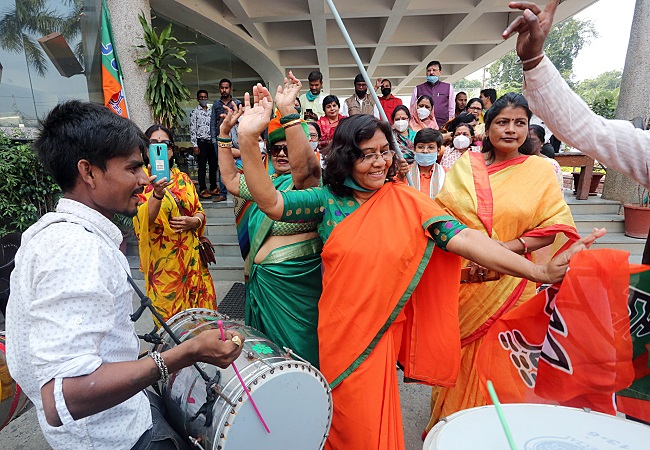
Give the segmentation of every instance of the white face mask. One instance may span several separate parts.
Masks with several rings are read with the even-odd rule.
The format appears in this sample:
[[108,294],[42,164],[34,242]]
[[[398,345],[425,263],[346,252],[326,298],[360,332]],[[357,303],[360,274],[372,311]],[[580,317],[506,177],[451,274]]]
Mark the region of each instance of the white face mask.
[[408,127],[408,120],[404,119],[400,119],[402,120],[395,120],[394,125],[394,127],[397,131],[402,132],[406,131]]
[[470,140],[467,136],[463,135],[457,135],[453,140],[453,147],[460,150],[468,148],[470,144]]
[[309,142],[313,150],[316,151],[318,147],[319,142],[318,141],[314,142],[310,142],[312,141]]
[[266,149],[265,142],[263,141],[258,141],[258,143],[260,150],[261,153],[266,153]]
[[426,119],[430,114],[430,110],[426,108],[422,107],[417,109],[418,117],[422,120]]

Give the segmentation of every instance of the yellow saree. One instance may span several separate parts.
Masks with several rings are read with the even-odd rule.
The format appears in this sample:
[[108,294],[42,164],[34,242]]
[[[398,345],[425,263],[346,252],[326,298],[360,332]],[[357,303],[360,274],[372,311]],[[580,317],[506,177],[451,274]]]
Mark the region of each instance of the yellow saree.
[[147,294],[160,314],[167,320],[177,313],[189,308],[201,308],[216,309],[216,297],[212,278],[207,268],[202,265],[199,254],[199,238],[204,232],[205,223],[197,230],[177,232],[170,227],[169,218],[180,216],[191,216],[198,212],[204,212],[193,184],[189,176],[173,167],[171,171],[172,184],[167,188],[157,217],[153,226],[149,227],[148,202],[153,192],[151,185],[146,189],[145,196],[147,200],[138,207],[138,213],[133,219],[135,231],[139,240],[140,268],[145,276]]
[[[543,236],[556,235],[555,241],[549,246],[525,256],[537,263],[544,263],[575,240],[579,238],[568,206],[557,188],[557,183],[552,167],[541,158],[533,156],[523,156],[501,163],[486,166],[482,153],[466,152],[454,165],[447,175],[444,186],[436,198],[437,202],[452,215],[467,226],[482,231],[492,238],[504,242],[523,236]],[[459,317],[461,337],[461,367],[456,386],[452,388],[434,388],[432,395],[432,416],[427,431],[440,419],[460,410],[486,404],[480,391],[474,361],[483,337],[495,320],[509,310],[533,296],[536,288],[535,283],[502,274],[500,280],[480,283],[462,284],[459,293]],[[463,260],[462,266],[467,266],[467,260]]]

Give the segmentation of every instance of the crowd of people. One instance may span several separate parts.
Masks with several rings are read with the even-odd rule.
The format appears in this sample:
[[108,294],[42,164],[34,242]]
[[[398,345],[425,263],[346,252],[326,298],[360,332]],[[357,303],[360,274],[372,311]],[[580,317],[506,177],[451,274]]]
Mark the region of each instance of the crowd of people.
[[[7,353],[10,371],[34,403],[45,437],[54,448],[184,448],[183,441],[160,414],[154,395],[143,390],[166,375],[198,361],[225,367],[239,356],[243,336],[229,331],[223,341],[214,329],[153,357],[137,359],[139,345],[128,317],[132,294],[127,278],[128,264],[118,248],[121,235],[110,219],[116,212],[133,217],[147,293],[165,320],[187,308],[217,309],[213,280],[198,251],[207,220],[200,199],[225,200],[228,192],[236,198],[235,213],[242,257],[246,259],[246,322],[320,369],[332,389],[333,417],[326,449],[404,449],[396,363],[406,379],[432,386],[432,412],[427,431],[443,417],[484,403],[474,363],[483,338],[495,320],[533,296],[538,284],[562,281],[572,255],[588,247],[606,231],[601,229],[581,238],[559,187],[557,166],[544,152],[545,130],[531,123],[532,109],[567,143],[577,131],[585,135],[580,148],[649,184],[645,152],[628,152],[650,137],[629,127],[624,134],[592,129],[627,125],[598,118],[567,87],[541,51],[558,3],[551,1],[544,11],[531,4],[510,4],[525,11],[505,32],[519,32],[517,50],[524,63],[524,95],[486,89],[475,99],[440,80],[443,64],[434,60],[426,66],[426,81],[414,88],[409,106],[393,95],[391,80],[379,78],[374,87],[382,93],[376,105],[361,74],[354,79],[354,94],[343,101],[323,91],[323,76],[318,70],[308,74],[308,91],[300,95],[303,84],[290,73],[274,95],[259,83],[240,102],[232,97],[230,80],[220,81],[220,98],[208,109],[208,93],[200,89],[190,122],[192,142],[199,161],[198,191],[188,176],[173,166],[173,131],[155,124],[143,134],[133,123],[97,105],[73,101],[59,105],[45,118],[35,148],[64,193],[58,207],[26,232],[18,255],[7,316]],[[171,178],[151,176],[146,148],[149,144],[167,144]],[[549,97],[571,102],[571,108],[548,107]],[[609,155],[602,143],[622,136]],[[379,119],[379,107],[387,113],[388,122]],[[585,127],[567,128],[579,118]],[[557,117],[558,108],[575,120]]]

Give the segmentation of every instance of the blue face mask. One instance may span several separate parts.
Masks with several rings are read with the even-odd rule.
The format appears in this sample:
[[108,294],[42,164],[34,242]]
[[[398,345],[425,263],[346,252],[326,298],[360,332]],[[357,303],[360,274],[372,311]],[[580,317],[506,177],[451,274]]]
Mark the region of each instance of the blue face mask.
[[436,153],[417,153],[417,151],[414,155],[415,162],[420,166],[425,167],[431,166],[437,162],[438,154]]
[[300,114],[301,112],[301,107],[295,106],[297,107],[294,107],[297,113]]
[[426,77],[427,82],[432,83],[430,84],[435,84],[439,79],[439,77],[434,75],[431,75]]

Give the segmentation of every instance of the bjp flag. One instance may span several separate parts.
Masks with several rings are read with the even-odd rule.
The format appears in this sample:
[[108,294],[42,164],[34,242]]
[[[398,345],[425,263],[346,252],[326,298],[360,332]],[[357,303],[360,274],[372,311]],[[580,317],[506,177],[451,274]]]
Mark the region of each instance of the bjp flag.
[[115,50],[110,21],[110,14],[105,0],[103,0],[101,14],[101,40],[102,62],[102,84],[104,96],[104,104],[111,109],[117,114],[127,118],[129,117],[122,83],[121,71]]
[[611,414],[615,413],[614,393],[630,386],[634,379],[633,346],[628,305],[630,274],[650,269],[649,266],[629,266],[627,252],[606,249],[582,251],[573,257],[566,276],[560,287],[554,286],[538,294],[499,319],[487,333],[477,358],[477,367],[481,384],[484,389],[488,379],[492,381],[501,401],[511,403],[546,403],[577,407],[585,407]]

